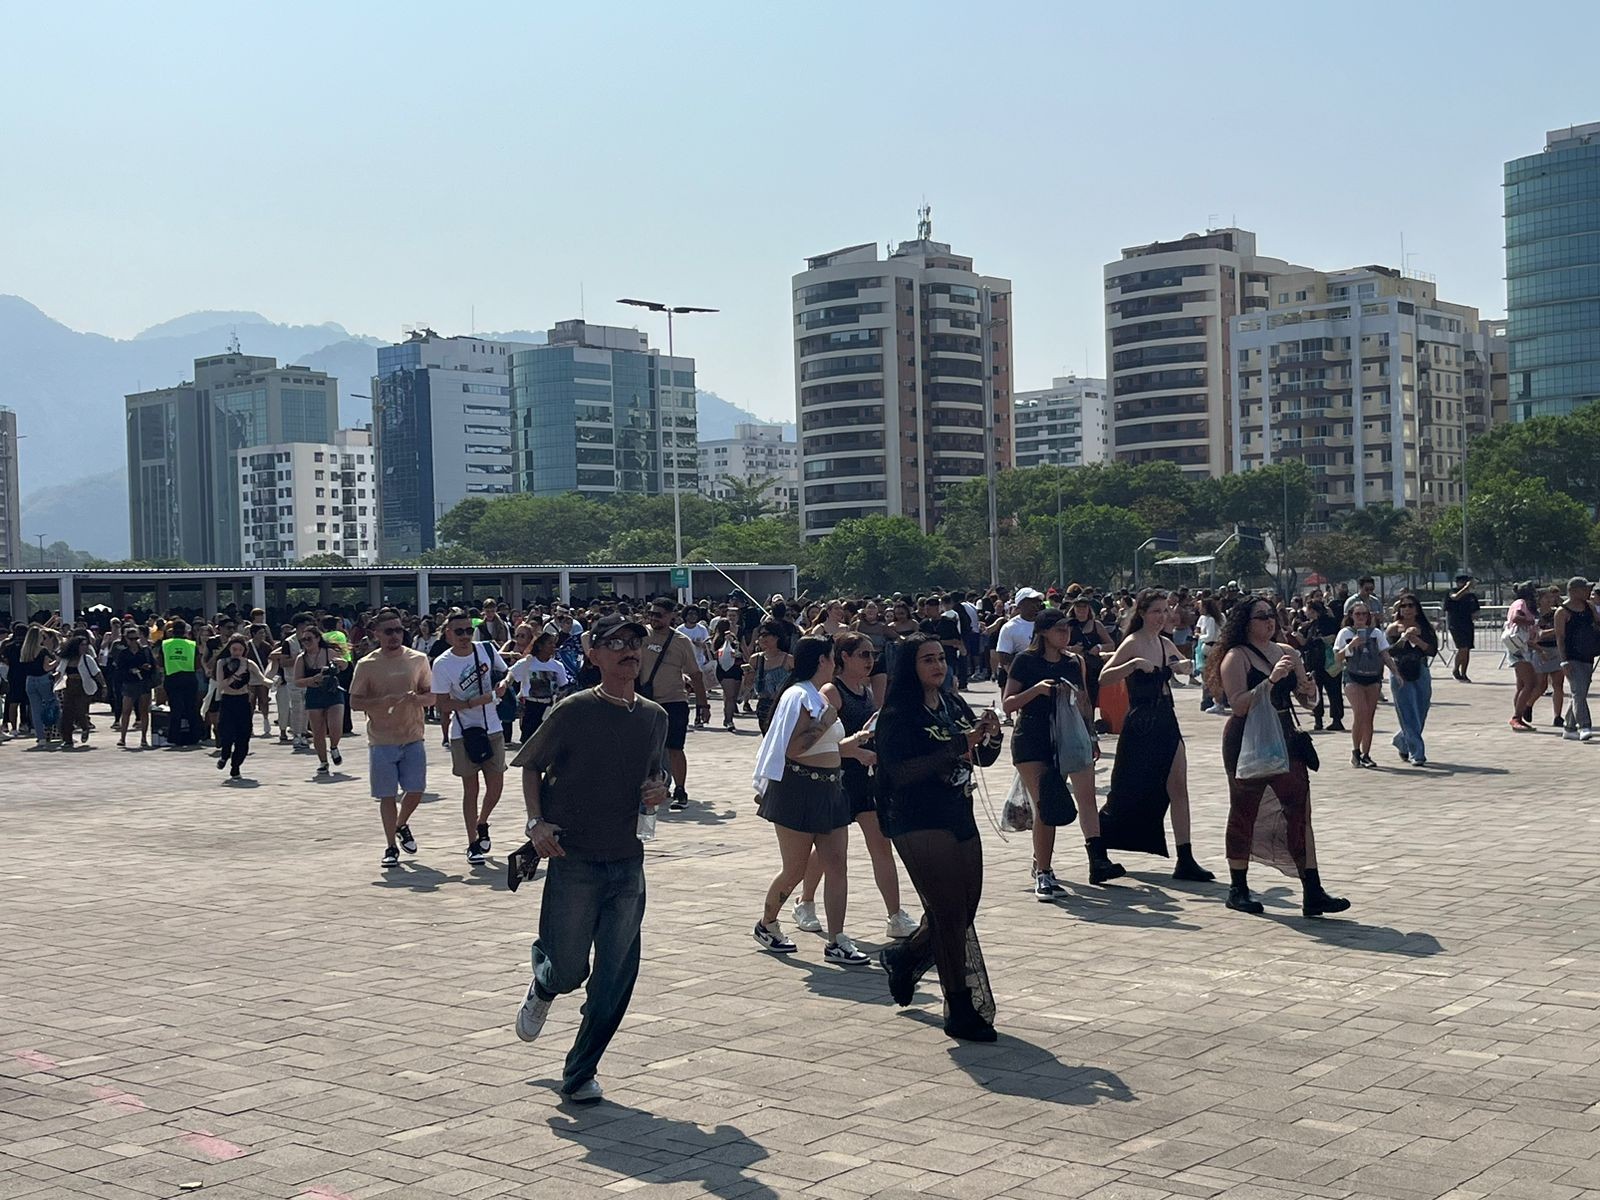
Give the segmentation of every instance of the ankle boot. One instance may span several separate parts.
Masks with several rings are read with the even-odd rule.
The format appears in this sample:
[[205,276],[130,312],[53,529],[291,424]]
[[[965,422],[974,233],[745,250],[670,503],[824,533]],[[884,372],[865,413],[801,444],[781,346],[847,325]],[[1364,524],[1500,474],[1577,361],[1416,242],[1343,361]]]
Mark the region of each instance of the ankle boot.
[[1087,838],[1085,844],[1089,867],[1089,876],[1091,884],[1097,885],[1126,875],[1125,868],[1109,859],[1104,848],[1103,838],[1097,837]]
[[1257,915],[1264,913],[1264,906],[1252,896],[1247,884],[1247,869],[1230,869],[1230,887],[1225,906],[1232,910]]
[[1191,843],[1177,845],[1176,861],[1172,876],[1176,880],[1199,882],[1212,882],[1216,876],[1199,865],[1192,855]]
[[948,1014],[944,1023],[944,1032],[953,1039],[977,1042],[991,1043],[997,1041],[997,1034],[993,1026],[976,1011],[968,994],[963,992],[957,996],[947,997]]
[[1326,892],[1321,884],[1319,872],[1315,869],[1308,869],[1302,872],[1303,888],[1302,913],[1305,918],[1315,918],[1327,914],[1344,912],[1350,908],[1351,902],[1346,898],[1333,896]]

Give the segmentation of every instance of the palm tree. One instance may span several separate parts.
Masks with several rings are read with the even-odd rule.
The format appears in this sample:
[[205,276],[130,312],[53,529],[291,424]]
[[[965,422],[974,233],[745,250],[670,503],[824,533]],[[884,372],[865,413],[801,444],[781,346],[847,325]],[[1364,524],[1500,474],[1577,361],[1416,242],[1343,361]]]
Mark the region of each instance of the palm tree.
[[776,514],[782,507],[771,500],[767,494],[782,478],[775,475],[753,475],[743,478],[724,474],[718,480],[728,494],[719,502],[726,512],[729,520],[735,523],[745,523]]

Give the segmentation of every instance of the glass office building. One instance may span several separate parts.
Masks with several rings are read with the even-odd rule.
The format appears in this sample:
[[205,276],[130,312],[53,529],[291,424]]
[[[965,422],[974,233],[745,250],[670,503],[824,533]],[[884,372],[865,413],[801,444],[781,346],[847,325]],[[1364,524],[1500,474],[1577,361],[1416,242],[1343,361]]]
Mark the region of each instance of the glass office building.
[[1548,132],[1544,152],[1505,163],[1504,178],[1508,348],[1509,352],[1509,416],[1518,421],[1541,415],[1560,415],[1600,398],[1600,126],[1600,122]]

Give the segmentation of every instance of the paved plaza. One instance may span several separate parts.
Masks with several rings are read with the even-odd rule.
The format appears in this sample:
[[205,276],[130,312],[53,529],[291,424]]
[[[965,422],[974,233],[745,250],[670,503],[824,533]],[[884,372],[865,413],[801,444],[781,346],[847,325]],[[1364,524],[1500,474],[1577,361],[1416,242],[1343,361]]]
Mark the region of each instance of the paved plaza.
[[[1089,888],[1079,836],[1065,830],[1058,862],[1067,898],[1042,906],[1029,893],[1027,836],[985,834],[987,879],[979,927],[998,1004],[998,1045],[954,1044],[940,1032],[937,982],[930,973],[910,1010],[892,1005],[879,969],[830,967],[812,934],[788,960],[758,953],[749,932],[777,859],[772,830],[754,814],[748,783],[757,737],[714,730],[690,735],[692,809],[664,817],[649,851],[645,960],[630,1014],[600,1069],[608,1100],[596,1109],[564,1105],[554,1090],[582,997],[561,998],[539,1043],[520,1044],[511,1026],[525,987],[542,883],[506,892],[503,855],[521,842],[521,800],[514,784],[498,815],[491,863],[469,868],[457,796],[442,747],[430,748],[432,793],[413,821],[421,852],[387,874],[359,736],[331,782],[312,781],[315,758],[258,741],[242,786],[225,784],[202,752],[119,752],[103,711],[90,751],[35,753],[28,738],[0,746],[0,792],[7,852],[0,874],[0,1197],[532,1198],[649,1197],[1022,1197],[1449,1200],[1600,1197],[1600,747],[1559,740],[1542,701],[1538,736],[1506,731],[1510,676],[1485,664],[1470,687],[1437,668],[1427,769],[1404,767],[1388,747],[1394,710],[1379,709],[1378,770],[1351,770],[1344,735],[1322,734],[1313,803],[1325,882],[1355,902],[1347,918],[1303,921],[1297,883],[1257,867],[1266,917],[1226,911],[1223,886],[1174,885],[1165,862],[1126,854],[1127,879]],[[1225,881],[1220,719],[1199,714],[1196,691],[1177,692],[1189,749],[1198,857]],[[870,950],[883,935],[882,911],[859,840],[852,847],[851,933]],[[1005,759],[985,777],[997,808],[1012,778]]]

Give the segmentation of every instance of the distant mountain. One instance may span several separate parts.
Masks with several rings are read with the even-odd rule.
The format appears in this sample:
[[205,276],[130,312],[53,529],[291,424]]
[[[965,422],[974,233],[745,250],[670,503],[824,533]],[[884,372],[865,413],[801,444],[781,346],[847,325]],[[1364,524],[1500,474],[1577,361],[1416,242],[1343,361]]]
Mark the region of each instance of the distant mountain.
[[20,497],[25,536],[30,544],[42,533],[47,543],[63,542],[99,558],[116,560],[128,557],[129,546],[129,513],[125,469],[118,469],[38,489]]
[[[736,424],[747,423],[769,424],[773,423],[724,398],[713,392],[701,389],[697,391],[697,432],[699,440],[708,441],[733,438]],[[796,437],[795,428],[792,422],[784,422],[784,438],[791,440]]]

